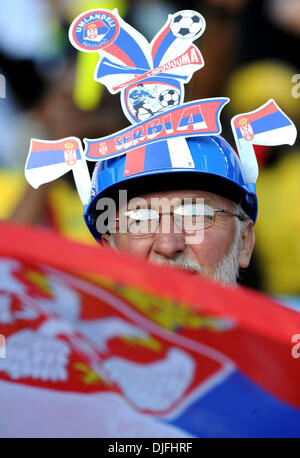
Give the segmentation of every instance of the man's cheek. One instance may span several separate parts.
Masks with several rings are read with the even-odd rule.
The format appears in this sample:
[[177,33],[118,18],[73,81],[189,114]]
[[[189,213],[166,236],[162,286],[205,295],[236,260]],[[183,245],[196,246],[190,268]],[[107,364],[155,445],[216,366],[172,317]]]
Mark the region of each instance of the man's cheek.
[[213,231],[202,231],[202,241],[200,237],[200,243],[191,243],[186,247],[193,252],[197,260],[202,266],[210,268],[214,268],[222,259],[226,254],[226,248],[228,244],[228,240],[221,240],[215,237]]
[[136,255],[144,257],[147,257],[149,250],[150,241],[146,240],[146,238],[142,239],[131,237],[121,236],[123,235],[119,234],[116,240],[116,245],[119,250],[123,252],[127,252]]
[[204,231],[199,231],[194,233],[188,234],[185,237],[185,244],[188,245],[199,245],[203,243],[204,239]]

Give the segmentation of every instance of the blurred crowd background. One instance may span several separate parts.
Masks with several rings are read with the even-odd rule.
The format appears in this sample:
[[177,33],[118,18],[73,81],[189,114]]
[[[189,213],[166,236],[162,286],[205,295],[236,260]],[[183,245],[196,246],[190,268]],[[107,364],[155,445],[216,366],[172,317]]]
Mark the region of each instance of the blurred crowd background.
[[[24,166],[31,138],[55,140],[69,136],[96,138],[107,135],[127,126],[128,122],[121,110],[119,97],[110,95],[105,88],[93,80],[94,69],[98,58],[97,54],[78,53],[68,41],[68,28],[75,16],[89,8],[118,8],[120,16],[151,40],[166,21],[168,14],[184,9],[194,9],[204,15],[207,25],[206,31],[197,42],[205,61],[205,67],[196,73],[187,87],[185,101],[216,96],[228,96],[232,100],[225,108],[221,119],[225,138],[234,145],[230,124],[231,116],[256,109],[272,97],[300,129],[300,0],[206,0],[192,1],[120,0],[108,1],[68,0],[3,0],[0,6],[0,73],[5,79],[5,86],[1,85],[0,104],[0,218],[22,224],[40,225],[84,243],[95,243],[84,225],[80,200],[74,187],[72,174],[35,190],[29,188],[24,178]],[[260,174],[257,185],[259,213],[256,229],[256,248],[250,267],[241,274],[241,283],[273,295],[285,297],[299,302],[300,294],[300,143],[299,138],[294,146],[257,147],[256,151],[260,167]]]

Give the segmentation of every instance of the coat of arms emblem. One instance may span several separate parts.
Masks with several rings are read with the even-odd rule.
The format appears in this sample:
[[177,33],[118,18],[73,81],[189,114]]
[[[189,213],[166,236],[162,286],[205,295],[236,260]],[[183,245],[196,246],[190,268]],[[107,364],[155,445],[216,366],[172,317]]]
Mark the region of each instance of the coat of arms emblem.
[[69,142],[69,143],[64,144],[65,149],[64,150],[64,155],[65,161],[69,166],[73,166],[76,162],[77,159],[76,150],[73,143]]
[[242,118],[239,122],[241,133],[244,139],[248,141],[252,140],[254,137],[254,133],[250,123],[249,123],[247,118]]

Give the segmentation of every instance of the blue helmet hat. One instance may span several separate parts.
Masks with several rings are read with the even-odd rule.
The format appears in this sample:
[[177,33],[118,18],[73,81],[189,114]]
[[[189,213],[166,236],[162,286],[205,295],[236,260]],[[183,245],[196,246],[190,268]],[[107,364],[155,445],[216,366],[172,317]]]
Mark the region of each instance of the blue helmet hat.
[[111,197],[117,200],[119,189],[126,189],[128,193],[128,199],[133,197],[151,192],[166,190],[193,189],[212,192],[239,203],[248,216],[255,222],[257,215],[257,197],[254,183],[246,184],[243,178],[240,159],[228,142],[221,136],[197,136],[193,137],[185,137],[191,157],[194,163],[194,167],[173,167],[170,160],[170,156],[166,140],[162,140],[146,146],[143,171],[127,176],[125,168],[126,154],[110,159],[98,162],[95,168],[92,181],[91,201],[85,212],[84,217],[86,223],[93,236],[97,241],[101,241],[101,235],[96,228],[96,221],[98,214],[95,206],[101,197]]

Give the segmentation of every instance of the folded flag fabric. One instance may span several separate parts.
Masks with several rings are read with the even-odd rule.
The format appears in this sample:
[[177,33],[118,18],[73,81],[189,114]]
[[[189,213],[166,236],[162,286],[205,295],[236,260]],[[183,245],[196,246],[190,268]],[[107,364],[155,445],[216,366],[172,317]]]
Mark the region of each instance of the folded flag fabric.
[[261,294],[241,288],[227,288],[178,270],[150,265],[140,259],[119,254],[111,250],[77,244],[45,231],[2,224],[0,230],[0,381],[1,437],[296,437],[300,437],[299,346],[300,315]]

